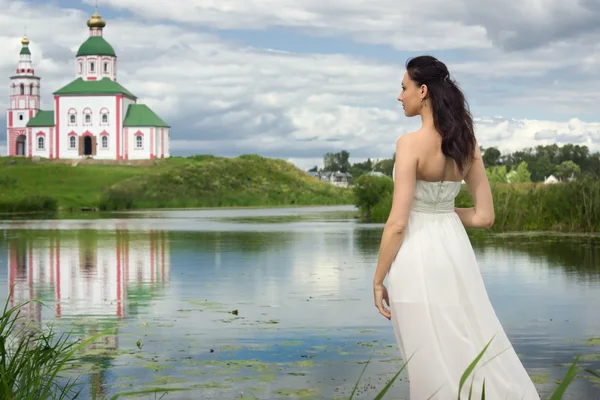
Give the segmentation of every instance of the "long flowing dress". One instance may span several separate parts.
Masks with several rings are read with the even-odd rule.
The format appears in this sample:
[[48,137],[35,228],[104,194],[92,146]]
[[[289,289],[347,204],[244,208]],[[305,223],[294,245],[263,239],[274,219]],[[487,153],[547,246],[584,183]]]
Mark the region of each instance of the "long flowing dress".
[[495,400],[539,400],[539,396],[533,383],[513,348],[498,319],[489,299],[472,246],[460,219],[454,211],[454,200],[462,184],[454,181],[434,182],[418,180],[404,240],[389,272],[388,287],[394,332],[404,361],[408,361],[407,367],[411,400],[449,400],[458,398],[459,382],[464,371],[491,340],[491,344],[464,386],[460,398],[466,400],[473,376],[473,399],[481,399],[482,386],[485,377],[485,398]]

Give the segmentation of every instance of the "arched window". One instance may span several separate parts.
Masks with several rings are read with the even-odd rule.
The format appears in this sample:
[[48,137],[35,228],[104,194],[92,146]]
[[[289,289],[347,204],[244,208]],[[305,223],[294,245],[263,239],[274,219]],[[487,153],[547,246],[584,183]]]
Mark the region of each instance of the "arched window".
[[90,70],[91,72],[95,72],[95,64],[96,63],[92,62],[90,64]]
[[101,124],[107,125],[109,122],[109,110],[105,107],[104,107],[100,109],[100,113],[101,119],[100,118]]
[[108,147],[108,137],[106,136],[102,136],[101,140],[102,148],[107,149]]
[[68,110],[69,117],[68,121],[70,125],[75,125],[77,122],[77,111],[73,108],[72,108]]
[[92,120],[91,121],[92,112],[90,108],[86,108],[83,110],[84,118],[84,123],[87,124],[91,124]]
[[44,150],[44,138],[45,137],[42,136],[38,137],[38,150]]
[[34,93],[34,85],[32,84],[30,84],[30,95],[33,95]]
[[139,135],[137,135],[136,138],[136,148],[138,149],[142,149],[143,147],[143,136]]
[[79,62],[78,65],[78,73],[81,74],[82,74],[82,62]]
[[20,94],[23,95],[25,94],[25,89],[24,84],[20,84]]
[[75,149],[76,147],[77,141],[75,136],[70,136],[69,141],[70,145],[70,149]]

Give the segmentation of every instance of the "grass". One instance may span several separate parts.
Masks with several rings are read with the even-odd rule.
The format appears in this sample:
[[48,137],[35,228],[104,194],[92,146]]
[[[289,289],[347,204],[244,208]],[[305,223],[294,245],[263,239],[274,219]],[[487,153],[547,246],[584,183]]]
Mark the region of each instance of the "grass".
[[[78,378],[71,379],[64,376],[78,359],[77,355],[89,345],[109,332],[102,332],[85,340],[69,341],[67,334],[58,335],[52,330],[41,330],[20,324],[20,309],[29,302],[22,303],[9,309],[7,299],[0,321],[0,398],[10,400],[52,400],[75,399],[82,393],[78,388]],[[576,357],[566,374],[548,400],[561,400],[568,387],[582,370],[576,367],[580,357]],[[154,394],[185,390],[181,388],[153,388],[119,393],[112,396],[109,400],[116,400],[122,397],[145,394]],[[490,341],[463,373],[460,380],[458,400],[462,399],[459,395],[492,341]],[[374,400],[381,400],[408,365],[410,358],[374,398]],[[364,367],[349,398],[353,399],[361,379],[369,365],[370,359]],[[468,399],[472,400],[473,380],[471,380]],[[600,378],[596,372],[586,369],[585,371],[596,378]],[[483,384],[481,400],[485,400],[485,380]],[[96,400],[96,394],[92,392],[92,399]]]
[[[558,382],[558,385],[554,392],[549,396],[548,400],[561,400],[569,386],[582,370],[576,367],[579,360],[579,355],[574,360],[563,379]],[[462,375],[459,383],[458,400],[461,400],[461,394],[466,383],[487,350],[493,339],[492,339],[476,357],[465,370]],[[409,359],[386,385],[374,398],[374,400],[381,400],[401,373],[407,366],[411,359]],[[361,379],[370,361],[370,359],[365,365],[361,373],[348,400],[352,400]],[[469,389],[469,393],[468,400],[473,400],[473,375]],[[485,383],[485,378],[482,385],[482,391],[481,400],[486,400]],[[585,369],[586,372],[596,378],[600,378],[599,374],[589,369]],[[436,396],[433,392],[430,398]]]
[[[78,360],[77,355],[89,345],[110,332],[102,332],[84,340],[70,341],[68,333],[59,335],[51,329],[43,330],[23,324],[23,319],[20,315],[20,309],[30,302],[21,303],[11,308],[8,307],[9,301],[7,299],[0,321],[0,398],[8,400],[58,400],[79,398],[81,391],[78,384],[78,378],[73,379],[66,376],[68,372]],[[116,400],[122,396],[156,393],[163,393],[167,391],[179,391],[185,389],[158,389],[154,388],[139,391],[114,394],[109,400]],[[94,400],[98,396],[91,394]],[[11,291],[9,298],[13,296]]]
[[317,180],[288,162],[251,155],[228,158],[198,155],[190,157],[177,157],[161,160],[155,160],[154,165],[138,166],[81,164],[75,167],[70,165],[42,159],[38,164],[27,158],[0,157],[0,213],[63,211],[75,211],[85,208],[113,210],[160,208],[314,205],[352,204],[352,193],[350,189],[339,188]]
[[[600,232],[600,182],[588,178],[568,183],[545,185],[541,183],[533,183],[509,184],[499,183],[491,184],[496,218],[492,230],[497,232],[518,231],[587,232],[585,233]],[[371,222],[385,222],[391,210],[393,185],[390,177],[369,177],[367,181],[354,187],[355,204],[360,210],[363,220]],[[455,201],[455,207],[473,207],[473,200],[464,184]],[[388,180],[387,184],[376,180]]]

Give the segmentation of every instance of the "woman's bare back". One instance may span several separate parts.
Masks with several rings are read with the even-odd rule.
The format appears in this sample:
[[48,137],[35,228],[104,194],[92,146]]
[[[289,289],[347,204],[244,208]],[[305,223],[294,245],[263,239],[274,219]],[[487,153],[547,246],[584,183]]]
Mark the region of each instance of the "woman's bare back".
[[426,129],[421,129],[406,136],[411,136],[418,159],[417,174],[416,178],[420,180],[436,182],[441,181],[462,181],[468,172],[470,165],[466,167],[464,173],[461,175],[456,162],[452,159],[444,155],[441,148],[442,139],[437,131]]

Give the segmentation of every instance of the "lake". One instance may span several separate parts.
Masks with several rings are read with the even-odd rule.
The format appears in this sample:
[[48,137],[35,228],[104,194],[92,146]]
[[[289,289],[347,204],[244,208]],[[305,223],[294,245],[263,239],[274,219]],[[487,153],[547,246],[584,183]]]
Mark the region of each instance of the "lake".
[[[161,211],[122,213],[77,219],[15,220],[0,221],[0,293],[5,301],[12,286],[16,288],[10,304],[39,298],[45,304],[29,303],[22,311],[31,323],[73,332],[74,337],[87,337],[109,329],[108,333],[95,343],[77,369],[91,373],[82,383],[92,382],[102,395],[154,387],[188,387],[192,392],[171,392],[164,399],[288,399],[347,399],[367,360],[371,359],[359,386],[356,399],[371,399],[402,366],[390,323],[373,306],[371,286],[383,225],[356,222],[353,207],[306,207],[296,208]],[[496,235],[476,231],[471,237],[492,302],[518,354],[544,396],[551,392],[577,354],[585,366],[594,370],[600,369],[600,238],[571,235],[515,234]],[[600,399],[600,382],[580,375],[564,399]],[[388,393],[385,399],[408,399],[405,372]]]

